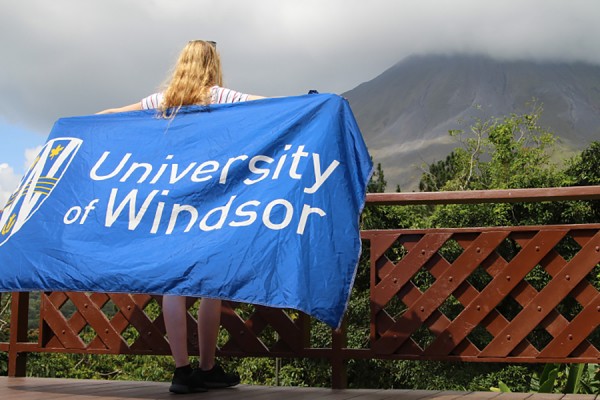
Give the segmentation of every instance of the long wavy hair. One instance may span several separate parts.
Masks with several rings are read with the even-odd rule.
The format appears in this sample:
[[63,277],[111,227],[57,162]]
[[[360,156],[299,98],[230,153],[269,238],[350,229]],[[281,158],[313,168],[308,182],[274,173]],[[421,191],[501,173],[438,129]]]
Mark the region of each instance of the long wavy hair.
[[173,117],[182,106],[189,105],[205,105],[211,102],[210,88],[215,85],[222,86],[223,79],[220,58],[214,43],[201,40],[195,40],[187,43],[181,52],[173,70],[171,78],[166,82],[166,88],[163,92],[164,96],[159,112],[166,118]]

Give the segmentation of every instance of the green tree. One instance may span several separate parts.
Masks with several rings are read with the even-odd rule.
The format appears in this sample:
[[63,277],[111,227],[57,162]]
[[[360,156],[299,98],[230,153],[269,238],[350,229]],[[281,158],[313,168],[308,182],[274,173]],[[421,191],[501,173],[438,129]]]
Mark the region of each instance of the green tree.
[[376,169],[374,169],[373,173],[367,185],[367,193],[384,193],[388,182],[385,179],[384,174],[381,163],[378,163]]
[[501,189],[557,186],[563,183],[556,164],[551,160],[557,139],[551,132],[538,124],[542,111],[541,106],[533,105],[530,113],[514,114],[498,118],[494,117],[486,120],[476,119],[468,130],[453,130],[449,132],[460,144],[445,161],[431,164],[423,179],[426,184],[429,177],[435,177],[434,184],[441,190]]
[[572,180],[570,183],[575,186],[594,185],[600,185],[600,141],[593,141],[588,148],[582,151],[580,155],[574,157],[570,162],[567,171]]
[[[466,129],[450,131],[450,135],[456,139],[459,145],[445,160],[432,163],[423,174],[420,185],[422,190],[475,190],[554,187],[568,185],[568,176],[552,158],[556,148],[557,140],[553,133],[539,124],[542,111],[541,106],[534,104],[529,112],[501,117],[493,117],[486,120],[474,119],[472,125]],[[496,204],[454,205],[436,207],[430,218],[430,226],[460,227],[465,226],[493,226],[558,223],[564,221],[565,205],[560,203],[500,203]],[[582,214],[574,210],[571,214],[575,217]]]
[[[574,157],[570,160],[566,172],[569,185],[576,186],[581,186],[600,185],[600,141],[593,141],[581,154]],[[580,202],[566,212],[567,217],[574,223],[589,222],[600,222],[600,200],[590,201]]]
[[442,190],[448,181],[456,177],[458,164],[457,155],[453,150],[446,158],[445,160],[441,160],[433,163],[425,170],[420,180],[419,186],[419,190],[423,192],[434,192]]

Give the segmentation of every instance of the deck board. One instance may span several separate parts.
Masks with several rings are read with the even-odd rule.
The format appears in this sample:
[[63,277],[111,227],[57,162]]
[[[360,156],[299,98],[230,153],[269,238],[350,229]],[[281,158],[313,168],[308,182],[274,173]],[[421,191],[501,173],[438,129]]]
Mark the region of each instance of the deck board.
[[55,399],[76,400],[156,399],[178,399],[201,398],[205,400],[227,400],[240,399],[263,400],[303,400],[314,399],[337,400],[454,400],[458,399],[473,400],[573,400],[600,400],[596,395],[532,394],[528,393],[459,392],[451,391],[395,390],[371,389],[354,389],[334,390],[326,388],[296,387],[282,387],[251,385],[240,385],[234,388],[215,390],[202,393],[175,396],[168,392],[169,383],[161,382],[85,380],[50,378],[16,378],[0,377],[0,400],[51,400]]

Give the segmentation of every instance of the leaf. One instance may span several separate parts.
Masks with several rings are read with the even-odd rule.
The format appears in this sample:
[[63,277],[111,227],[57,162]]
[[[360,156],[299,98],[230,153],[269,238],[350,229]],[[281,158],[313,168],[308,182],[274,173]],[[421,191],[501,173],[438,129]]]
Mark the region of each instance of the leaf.
[[548,379],[550,375],[551,371],[558,370],[558,365],[549,363],[550,364],[546,364],[542,373],[542,374],[539,379],[540,386],[544,384]]
[[574,394],[579,392],[579,388],[582,378],[583,372],[587,364],[571,364],[568,369],[568,374],[567,381],[563,393],[570,393]]
[[551,370],[547,375],[547,379],[546,380],[541,382],[540,387],[538,391],[540,393],[552,393],[555,385],[556,379],[558,375],[558,367],[555,367],[557,368]]
[[511,390],[504,382],[500,381],[499,382],[499,387],[501,392],[512,392]]

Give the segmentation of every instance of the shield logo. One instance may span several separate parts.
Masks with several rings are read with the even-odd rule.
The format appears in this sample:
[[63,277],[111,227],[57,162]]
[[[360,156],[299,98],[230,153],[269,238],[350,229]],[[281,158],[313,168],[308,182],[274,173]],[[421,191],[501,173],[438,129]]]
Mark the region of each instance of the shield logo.
[[43,147],[32,165],[22,179],[18,187],[10,197],[0,215],[0,247],[13,235],[19,231],[50,195],[67,170],[83,141],[77,138],[62,137],[49,140]]

